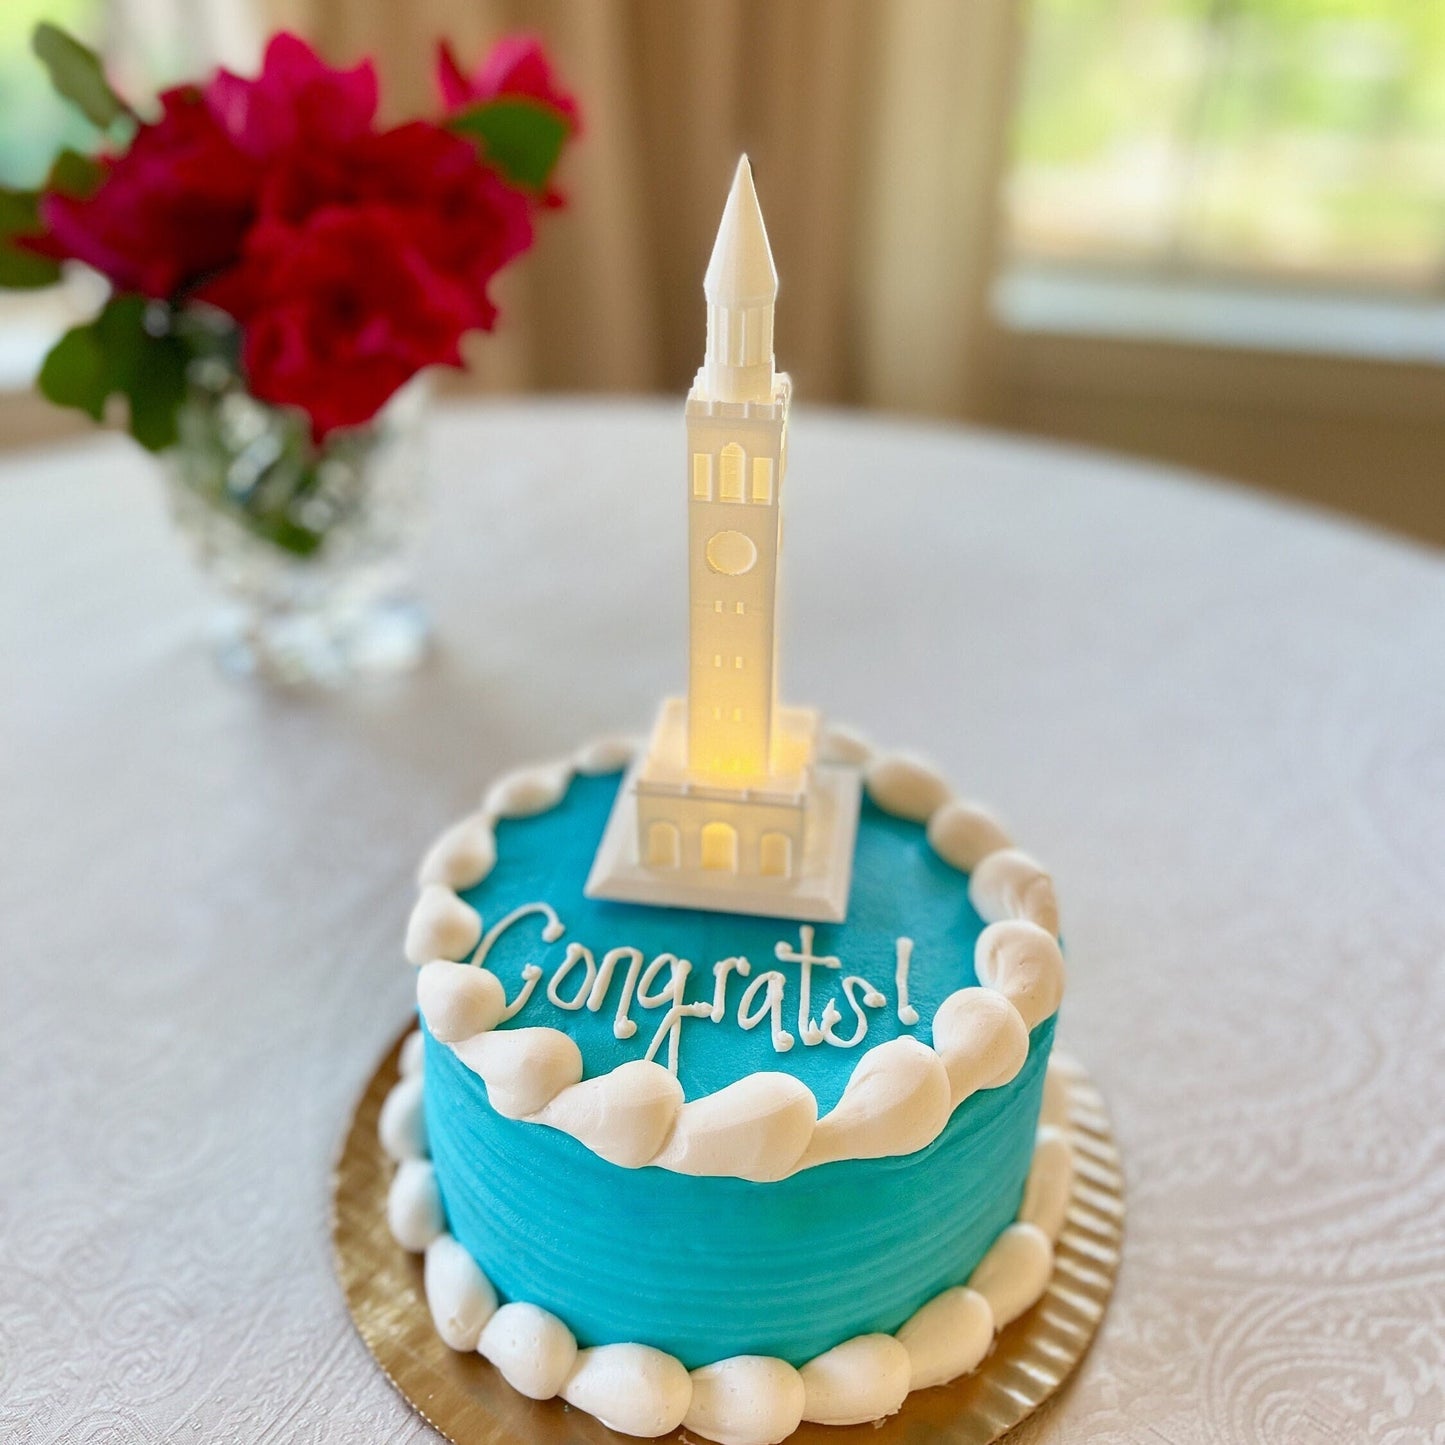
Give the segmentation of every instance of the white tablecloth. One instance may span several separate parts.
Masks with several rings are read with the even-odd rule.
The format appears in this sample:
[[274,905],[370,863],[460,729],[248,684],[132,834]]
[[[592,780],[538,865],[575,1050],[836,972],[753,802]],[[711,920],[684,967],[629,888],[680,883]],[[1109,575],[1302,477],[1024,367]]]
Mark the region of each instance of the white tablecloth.
[[[1445,1440],[1445,575],[1441,558],[1340,522],[1106,456],[803,409],[794,417],[786,561],[785,692],[885,741],[933,753],[962,788],[991,802],[1058,878],[1071,971],[1060,1039],[1090,1067],[1113,1108],[1129,1178],[1127,1245],[1118,1291],[1092,1355],[1062,1399],[1019,1432],[1020,1442],[1433,1442]],[[649,721],[656,699],[684,679],[683,440],[679,405],[550,403],[448,411],[434,426],[435,515],[423,584],[440,626],[440,653],[414,678],[336,695],[281,696],[219,676],[197,638],[206,598],[168,526],[149,462],[117,439],[13,457],[0,466],[0,1440],[23,1442],[405,1441],[434,1439],[378,1372],[352,1330],[331,1272],[326,1224],[329,1165],[353,1100],[407,1013],[413,979],[399,948],[418,853],[497,770]]]

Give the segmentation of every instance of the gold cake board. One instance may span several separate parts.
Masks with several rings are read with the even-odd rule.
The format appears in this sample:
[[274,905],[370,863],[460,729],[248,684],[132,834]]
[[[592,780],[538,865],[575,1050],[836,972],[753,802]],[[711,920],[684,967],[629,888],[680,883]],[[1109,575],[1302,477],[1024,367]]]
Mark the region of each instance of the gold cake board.
[[[394,1166],[377,1141],[377,1116],[398,1074],[399,1038],[373,1075],[354,1111],[333,1175],[331,1229],[336,1269],[355,1327],[387,1377],[423,1418],[454,1445],[617,1445],[624,1437],[558,1399],[537,1403],[513,1391],[481,1355],[454,1353],[437,1335],[424,1299],[421,1257],[408,1254],[392,1239],[386,1221],[386,1197]],[[1102,1318],[1119,1266],[1124,1212],[1122,1171],[1111,1125],[1098,1089],[1079,1065],[1057,1053],[1068,1084],[1068,1124],[1075,1150],[1075,1182],[1065,1225],[1056,1246],[1054,1275],[1041,1302],[1002,1332],[993,1351],[977,1371],[949,1385],[912,1393],[898,1413],[880,1423],[846,1427],[803,1424],[789,1440],[797,1445],[900,1445],[984,1445],[999,1440],[1057,1392],[1086,1353]],[[698,1438],[679,1429],[667,1441],[694,1441]]]

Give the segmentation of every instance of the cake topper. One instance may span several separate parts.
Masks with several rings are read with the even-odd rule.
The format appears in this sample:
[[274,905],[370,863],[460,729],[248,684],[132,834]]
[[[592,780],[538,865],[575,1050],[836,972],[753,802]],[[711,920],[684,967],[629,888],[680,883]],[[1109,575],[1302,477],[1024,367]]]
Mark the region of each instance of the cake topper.
[[773,328],[777,276],[746,155],[738,165],[704,281],[708,349],[686,402],[689,583],[688,695],[663,701],[647,751],[624,778],[587,883],[589,897],[836,923],[846,918],[860,792],[857,770],[819,758],[820,716],[812,709],[782,706],[777,697],[777,586],[790,379],[774,369]]

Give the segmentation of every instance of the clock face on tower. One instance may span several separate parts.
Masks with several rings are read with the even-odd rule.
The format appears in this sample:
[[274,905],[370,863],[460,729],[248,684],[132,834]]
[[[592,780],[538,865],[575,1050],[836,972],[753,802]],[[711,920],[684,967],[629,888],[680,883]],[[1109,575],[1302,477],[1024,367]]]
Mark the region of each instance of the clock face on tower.
[[736,530],[724,530],[711,535],[705,546],[705,557],[708,565],[714,572],[728,576],[741,576],[749,572],[757,562],[758,550],[751,538]]

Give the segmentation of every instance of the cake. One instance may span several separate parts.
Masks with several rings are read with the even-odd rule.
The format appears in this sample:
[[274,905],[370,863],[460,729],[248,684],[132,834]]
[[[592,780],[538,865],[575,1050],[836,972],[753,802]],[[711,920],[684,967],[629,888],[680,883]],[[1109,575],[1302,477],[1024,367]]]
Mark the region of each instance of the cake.
[[772,366],[772,310],[777,282],[746,157],[739,165],[707,275],[708,353],[687,403],[691,644],[687,696],[664,702],[648,742],[594,741],[569,757],[504,775],[424,856],[404,950],[417,971],[418,1029],[403,1044],[400,1075],[380,1114],[381,1143],[397,1163],[386,1206],[394,1239],[422,1255],[425,1299],[445,1346],[482,1355],[522,1395],[561,1399],[623,1433],[651,1438],[679,1429],[723,1445],[773,1445],[806,1421],[844,1425],[880,1419],[905,1407],[906,1396],[968,1374],[1047,1287],[1073,1180],[1069,1138],[1044,1094],[1064,971],[1053,882],[985,807],[956,795],[935,767],[777,702],[776,595],[789,381]]

